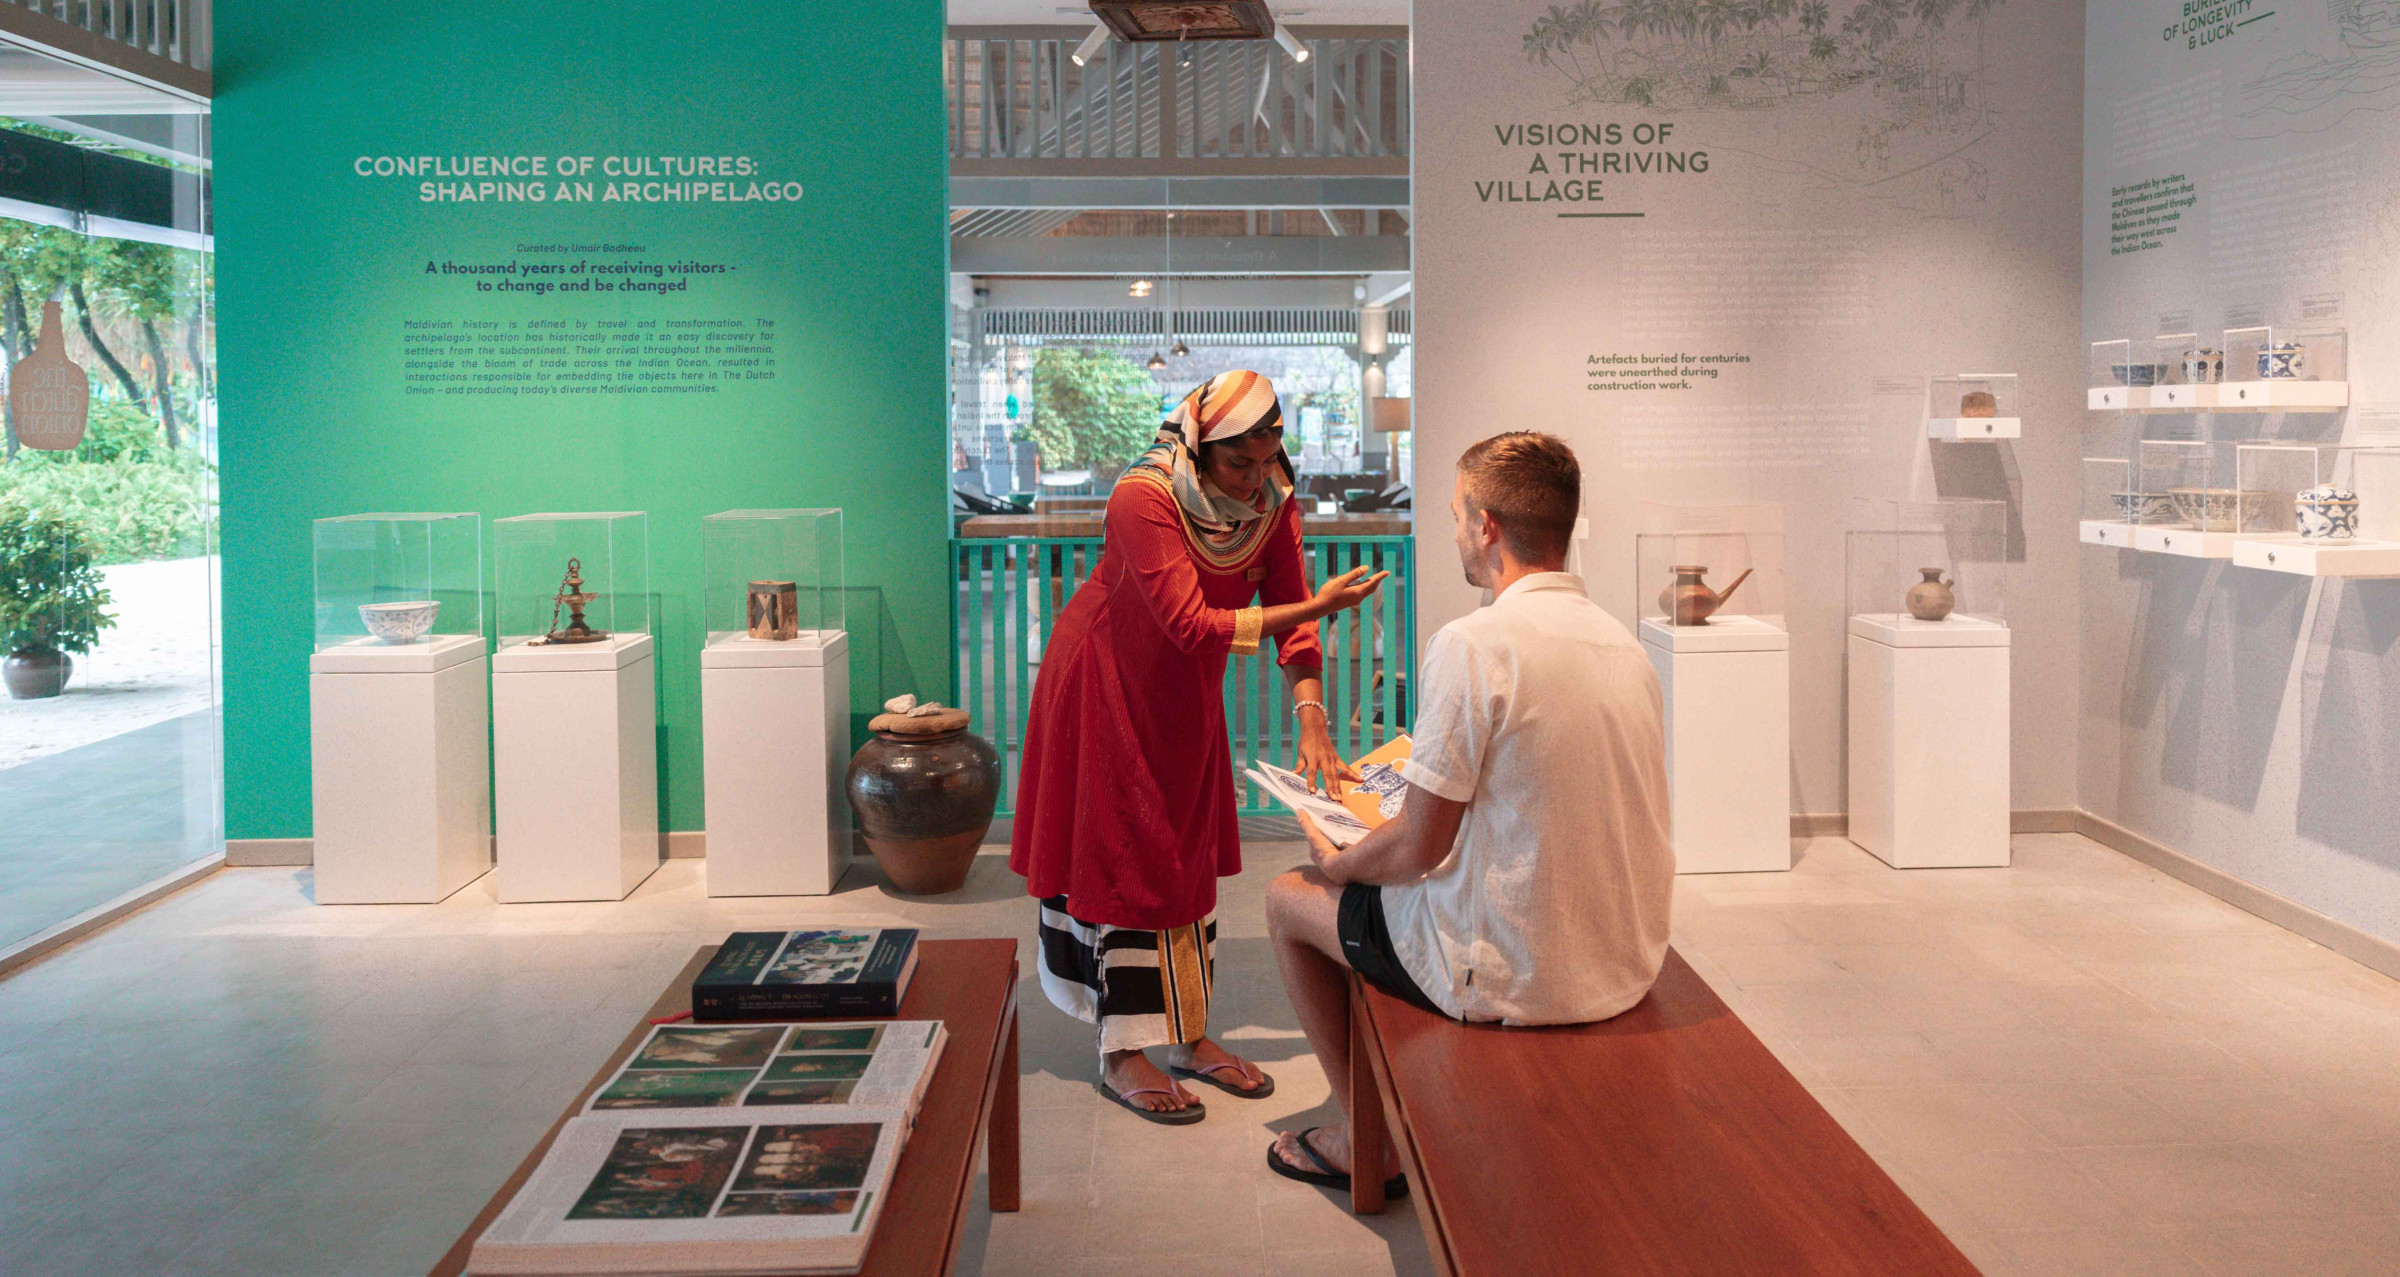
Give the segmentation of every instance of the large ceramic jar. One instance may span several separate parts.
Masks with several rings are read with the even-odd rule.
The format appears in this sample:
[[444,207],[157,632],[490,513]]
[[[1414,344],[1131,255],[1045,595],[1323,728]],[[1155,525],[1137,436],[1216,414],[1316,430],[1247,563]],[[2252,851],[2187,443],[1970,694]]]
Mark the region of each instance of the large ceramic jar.
[[967,730],[970,716],[963,710],[947,709],[926,716],[880,715],[869,723],[874,736],[858,750],[849,766],[846,789],[862,835],[895,888],[911,894],[941,894],[961,887],[993,819],[1001,783],[1001,765],[995,748]]

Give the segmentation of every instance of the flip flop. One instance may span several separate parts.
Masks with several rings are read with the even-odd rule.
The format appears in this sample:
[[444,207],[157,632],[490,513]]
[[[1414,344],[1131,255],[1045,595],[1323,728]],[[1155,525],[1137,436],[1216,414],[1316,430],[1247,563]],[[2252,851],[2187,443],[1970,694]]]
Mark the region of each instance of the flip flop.
[[1168,1070],[1171,1075],[1207,1084],[1240,1098],[1251,1099],[1264,1098],[1274,1093],[1275,1083],[1271,1076],[1259,1071],[1260,1082],[1254,1087],[1246,1089],[1215,1076],[1219,1070],[1232,1070],[1239,1074],[1242,1068],[1241,1064],[1228,1061],[1193,1069],[1170,1065]]
[[[1267,1151],[1267,1164],[1275,1174],[1301,1182],[1346,1193],[1352,1189],[1352,1176],[1337,1170],[1317,1151],[1308,1139],[1308,1135],[1321,1128],[1311,1127],[1299,1133],[1295,1140],[1301,1151],[1320,1169],[1312,1172],[1290,1164],[1278,1156],[1276,1143],[1271,1142]],[[1387,1200],[1400,1200],[1407,1196],[1407,1183],[1404,1175],[1395,1175],[1385,1183],[1384,1193]]]
[[1103,1080],[1098,1083],[1098,1088],[1105,1097],[1148,1121],[1168,1125],[1187,1125],[1199,1122],[1206,1116],[1205,1106],[1196,1099],[1181,1110],[1153,1111],[1133,1102],[1131,1097],[1147,1094],[1174,1096],[1175,1092],[1165,1088],[1137,1088],[1121,1094]]

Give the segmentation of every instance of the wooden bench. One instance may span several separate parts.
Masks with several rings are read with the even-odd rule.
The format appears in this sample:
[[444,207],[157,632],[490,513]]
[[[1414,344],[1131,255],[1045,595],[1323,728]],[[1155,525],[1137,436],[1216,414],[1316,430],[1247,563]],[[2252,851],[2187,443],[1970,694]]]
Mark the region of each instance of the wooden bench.
[[[1399,1152],[1436,1271],[1449,1274],[1714,1273],[1974,1274],[1977,1270],[1676,953],[1670,951],[1657,984],[1641,1004],[1608,1022],[1544,1028],[1461,1025],[1352,979],[1351,1075],[1357,1165],[1378,1166],[1387,1143]],[[1385,1206],[1379,1176],[1354,1175],[1353,1210],[1373,1214]]]

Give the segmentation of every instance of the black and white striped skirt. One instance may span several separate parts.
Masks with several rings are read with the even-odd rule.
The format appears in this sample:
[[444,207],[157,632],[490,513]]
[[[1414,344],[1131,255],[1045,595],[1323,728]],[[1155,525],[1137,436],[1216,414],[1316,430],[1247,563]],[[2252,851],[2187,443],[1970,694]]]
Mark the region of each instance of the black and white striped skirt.
[[1071,916],[1064,895],[1040,901],[1040,980],[1047,997],[1064,1012],[1098,1027],[1101,1051],[1120,1051],[1194,1042],[1206,1035],[1208,1005],[1213,985],[1213,947],[1216,931],[1213,916],[1171,930],[1153,931],[1089,923]]

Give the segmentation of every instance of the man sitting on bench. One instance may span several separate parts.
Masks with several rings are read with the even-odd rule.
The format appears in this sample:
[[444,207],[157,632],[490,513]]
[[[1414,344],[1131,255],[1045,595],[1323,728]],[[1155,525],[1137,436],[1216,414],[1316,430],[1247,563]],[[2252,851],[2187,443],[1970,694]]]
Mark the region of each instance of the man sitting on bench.
[[[1350,1166],[1349,969],[1396,996],[1454,1019],[1519,1025],[1576,1023],[1609,1018],[1639,1003],[1659,973],[1668,944],[1673,873],[1660,685],[1633,635],[1587,597],[1582,580],[1562,570],[1580,504],[1580,465],[1560,439],[1520,431],[1482,440],[1463,454],[1451,507],[1466,579],[1493,592],[1491,604],[1443,627],[1427,644],[1418,681],[1420,701],[1403,811],[1350,848],[1338,851],[1304,815],[1313,866],[1277,877],[1265,901],[1269,928],[1288,994],[1345,1115],[1343,1126],[1282,1134],[1267,1152],[1277,1174],[1347,1190]],[[1406,1191],[1395,1176],[1386,1194]]]

